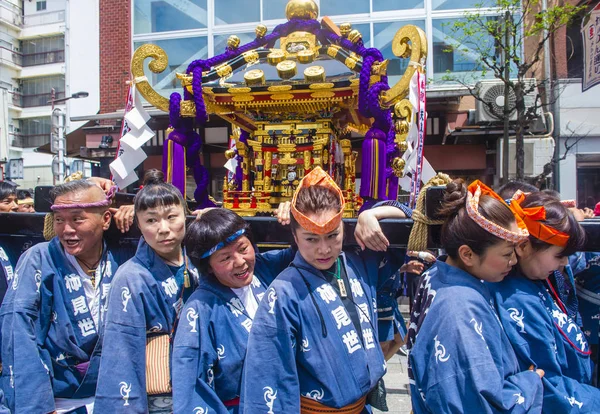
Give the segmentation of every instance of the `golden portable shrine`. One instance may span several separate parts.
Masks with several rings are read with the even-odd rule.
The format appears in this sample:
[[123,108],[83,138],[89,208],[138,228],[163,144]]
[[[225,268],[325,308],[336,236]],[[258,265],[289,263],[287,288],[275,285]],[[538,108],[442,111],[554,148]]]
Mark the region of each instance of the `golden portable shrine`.
[[[226,152],[226,157],[237,161],[236,171],[223,179],[223,205],[244,216],[268,214],[282,201],[290,200],[299,181],[316,165],[328,171],[342,189],[347,202],[344,217],[354,217],[364,200],[396,199],[398,190],[398,179],[403,173],[403,160],[399,157],[405,151],[409,120],[414,114],[407,98],[410,79],[416,70],[422,70],[427,48],[425,33],[411,24],[400,29],[394,37],[392,50],[396,56],[410,60],[406,71],[398,83],[390,88],[387,78],[387,62],[377,49],[364,47],[361,33],[346,23],[336,26],[327,16],[318,21],[318,8],[313,0],[289,0],[286,9],[287,22],[274,28],[270,34],[264,25],[256,26],[256,40],[241,46],[238,36],[230,35],[226,51],[212,58],[192,62],[185,73],[177,74],[183,88],[183,97],[175,92],[168,100],[153,89],[144,74],[145,58],[153,58],[148,67],[153,73],[162,73],[168,66],[167,54],[157,45],[146,44],[136,50],[132,60],[132,71],[136,87],[145,99],[159,109],[169,112],[172,130],[165,144],[165,155],[173,165],[168,175],[177,186],[177,168],[184,165],[193,170],[198,187],[194,197],[201,207],[208,205],[206,183],[197,153],[202,140],[192,129],[203,124],[211,113],[234,125],[235,147]],[[364,134],[360,196],[355,195],[357,152],[351,151],[350,132]],[[188,156],[177,160],[177,147]]]

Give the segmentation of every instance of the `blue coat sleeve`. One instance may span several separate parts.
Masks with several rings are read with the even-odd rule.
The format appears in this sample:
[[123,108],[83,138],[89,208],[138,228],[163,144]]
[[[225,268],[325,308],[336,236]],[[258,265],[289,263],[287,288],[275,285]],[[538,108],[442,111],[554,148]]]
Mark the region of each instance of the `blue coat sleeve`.
[[[433,413],[532,413],[541,412],[542,402],[542,382],[538,374],[532,371],[523,371],[511,375],[504,367],[517,365],[511,349],[503,349],[508,343],[502,340],[503,332],[499,322],[490,310],[479,309],[485,302],[465,303],[465,309],[455,313],[452,308],[445,308],[445,316],[429,314],[428,317],[442,317],[444,327],[440,321],[434,338],[418,336],[417,342],[426,340],[429,351],[423,361],[429,380],[421,396],[415,395],[411,398],[422,398]],[[411,352],[411,362],[414,356]],[[453,312],[457,317],[452,317]]]
[[[277,298],[272,313],[267,299],[262,301],[255,316],[249,338],[246,359],[244,367],[241,396],[240,413],[251,414],[262,412],[300,413],[300,389],[294,347],[299,319],[297,314],[298,304],[294,302],[296,295],[291,286],[285,286],[275,281],[268,290],[274,290]],[[270,292],[266,292],[265,297],[269,297]]]
[[[0,331],[2,335],[2,379],[1,386],[5,393],[9,407],[13,413],[48,413],[55,410],[54,397],[49,370],[42,363],[40,346],[37,340],[40,331],[48,331],[40,326],[41,315],[50,311],[51,302],[51,292],[42,284],[38,287],[35,278],[36,272],[41,271],[43,265],[40,249],[35,247],[28,250],[19,261],[0,311]],[[38,288],[45,293],[43,297],[50,299],[42,301]],[[43,320],[50,320],[49,315]]]
[[[563,370],[556,347],[555,328],[546,310],[538,297],[530,294],[514,294],[504,299],[500,310],[505,329],[519,356],[522,368],[533,364],[546,372],[543,379],[544,387],[544,407],[553,407],[555,412],[568,413],[572,412],[583,413],[600,413],[600,390],[590,385],[578,381],[563,374]],[[513,309],[522,312],[523,330],[512,320],[507,309]],[[579,354],[580,358],[589,360],[589,356]],[[575,402],[583,404],[579,407]],[[573,349],[572,352],[579,352]]]
[[276,250],[272,250],[262,253],[256,255],[256,267],[258,274],[262,277],[264,282],[269,286],[275,278],[284,270],[286,269],[293,260],[297,249],[291,248]]
[[[146,360],[145,356],[146,342],[146,319],[144,303],[144,299],[152,294],[141,281],[145,275],[131,272],[131,267],[126,270],[127,264],[117,271],[111,286],[102,347],[102,355],[94,411],[101,413],[144,413],[148,412],[146,388]],[[122,298],[126,298],[130,296],[126,303]]]
[[209,310],[202,309],[201,304],[192,296],[182,311],[182,315],[193,313],[197,316],[195,328],[186,323],[180,323],[177,329],[174,345],[172,364],[173,368],[172,384],[173,388],[173,407],[175,413],[192,413],[196,407],[204,408],[206,413],[228,414],[228,410],[217,395],[209,381],[209,373],[218,362],[218,354],[210,337],[208,319],[210,319]]

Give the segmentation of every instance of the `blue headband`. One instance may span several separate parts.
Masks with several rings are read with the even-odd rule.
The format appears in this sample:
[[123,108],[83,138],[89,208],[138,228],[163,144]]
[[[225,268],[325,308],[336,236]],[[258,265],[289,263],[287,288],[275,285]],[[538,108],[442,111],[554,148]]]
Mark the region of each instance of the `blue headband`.
[[245,233],[245,229],[241,229],[231,235],[225,239],[225,241],[219,243],[204,253],[200,258],[201,259],[207,258],[213,254],[217,251],[221,249],[241,236]]

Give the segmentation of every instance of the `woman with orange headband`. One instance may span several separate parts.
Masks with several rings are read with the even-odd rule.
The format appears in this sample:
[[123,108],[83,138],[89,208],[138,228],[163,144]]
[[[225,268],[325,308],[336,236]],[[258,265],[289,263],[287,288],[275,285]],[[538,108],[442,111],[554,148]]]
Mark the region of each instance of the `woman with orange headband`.
[[589,346],[581,329],[568,315],[567,308],[548,279],[556,269],[567,264],[569,255],[582,249],[586,235],[570,211],[555,198],[542,192],[528,194],[516,193],[509,205],[521,222],[521,226],[529,232],[529,238],[518,244],[515,249],[518,259],[518,264],[508,277],[493,287],[500,317],[506,332],[513,346],[522,370],[532,365],[545,370],[543,412],[554,413],[596,413],[600,412],[600,390],[590,385],[592,368]]
[[[394,274],[404,261],[404,254],[384,253],[367,250],[360,252],[342,252],[344,229],[342,219],[344,199],[340,189],[329,175],[318,167],[305,176],[294,195],[291,205],[291,227],[298,251],[291,265],[278,276],[269,288],[256,313],[249,338],[244,369],[240,413],[369,413],[367,395],[374,389],[385,372],[385,360],[377,341],[376,288],[381,282]],[[370,209],[360,214],[355,234],[362,248],[365,239],[379,232],[378,219],[406,217],[401,208],[386,205]],[[381,234],[379,241],[376,234],[374,244],[366,244],[381,250],[387,250],[388,240]],[[373,232],[371,224],[376,224]]]
[[448,184],[441,209],[438,214],[446,218],[441,233],[441,241],[448,257],[440,257],[421,278],[412,311],[408,335],[409,361],[409,379],[413,412],[417,414],[426,413],[534,413],[541,412],[543,371],[519,367],[518,361],[493,307],[494,301],[487,282],[498,282],[507,276],[516,262],[514,246],[527,238],[527,232],[518,228],[515,217],[504,201],[483,183],[476,181],[468,187],[460,180]]

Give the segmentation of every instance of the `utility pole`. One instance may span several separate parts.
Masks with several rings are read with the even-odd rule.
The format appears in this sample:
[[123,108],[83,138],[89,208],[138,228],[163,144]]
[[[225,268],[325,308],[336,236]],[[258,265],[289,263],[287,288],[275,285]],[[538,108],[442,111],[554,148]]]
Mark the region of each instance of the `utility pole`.
[[509,120],[510,111],[509,100],[510,88],[509,84],[510,78],[510,57],[506,50],[510,44],[510,38],[511,32],[509,24],[511,17],[510,11],[506,11],[504,19],[504,35],[505,35],[503,52],[504,62],[504,76],[505,80],[504,99],[504,123],[502,156],[502,177],[503,175],[502,183],[505,184],[509,181]]

